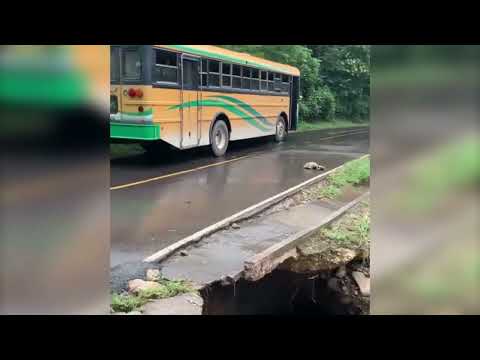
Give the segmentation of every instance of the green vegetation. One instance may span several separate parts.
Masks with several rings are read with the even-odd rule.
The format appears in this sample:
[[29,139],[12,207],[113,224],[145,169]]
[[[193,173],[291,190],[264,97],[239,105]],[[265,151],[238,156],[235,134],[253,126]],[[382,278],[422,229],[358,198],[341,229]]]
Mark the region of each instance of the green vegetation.
[[171,297],[176,296],[176,295],[193,291],[193,290],[189,284],[183,281],[172,281],[164,279],[159,281],[160,287],[139,292],[139,297],[147,299],[159,299]]
[[329,175],[326,180],[327,185],[322,188],[320,192],[320,197],[333,198],[337,197],[341,192],[343,187],[347,185],[359,185],[368,181],[370,177],[370,161],[369,157],[365,157],[365,158],[354,160],[347,163],[340,169]]
[[355,122],[347,120],[336,120],[331,122],[307,122],[301,121],[298,126],[297,131],[300,132],[316,130],[329,129],[341,128],[360,127],[365,127],[370,124],[367,122]]
[[148,300],[142,297],[138,297],[130,294],[112,294],[111,303],[111,307],[113,311],[118,312],[128,312],[135,311],[139,309],[144,305],[145,305]]
[[177,281],[162,279],[157,282],[161,285],[157,288],[140,291],[137,295],[127,293],[125,294],[112,294],[111,305],[112,310],[116,312],[128,312],[140,310],[149,300],[173,297],[180,294],[194,291],[192,287],[185,281]]
[[369,119],[370,73],[370,46],[366,45],[220,45],[226,48],[233,50],[247,53],[274,61],[291,65],[297,67],[301,72],[301,92],[302,98],[299,104],[300,116],[301,121],[310,122],[329,122],[336,118],[342,118],[352,120]]
[[361,203],[355,208],[331,226],[321,230],[321,235],[326,239],[334,242],[338,246],[344,246],[349,248],[360,247],[365,247],[369,240],[370,232],[370,216],[368,203]]
[[416,214],[431,210],[449,194],[456,195],[460,189],[467,190],[478,185],[480,181],[480,163],[478,155],[480,152],[479,138],[474,135],[460,141],[454,142],[435,153],[429,158],[425,160],[418,161],[414,165],[411,178],[409,180],[410,190],[407,194],[403,194],[395,201],[402,210],[412,211]]

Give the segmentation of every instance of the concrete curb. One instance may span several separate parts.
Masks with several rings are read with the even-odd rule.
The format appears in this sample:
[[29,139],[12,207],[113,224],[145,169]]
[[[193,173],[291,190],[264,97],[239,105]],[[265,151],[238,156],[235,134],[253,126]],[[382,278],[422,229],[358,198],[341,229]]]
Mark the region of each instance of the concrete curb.
[[325,226],[337,219],[350,209],[369,196],[370,191],[366,192],[339,209],[333,212],[322,220],[319,224],[297,233],[279,243],[274,245],[249,259],[244,262],[244,266],[243,277],[249,281],[256,281],[272,271],[280,264],[288,258],[296,256],[296,249],[297,245],[324,226]]
[[[290,188],[285,191],[247,208],[235,214],[205,228],[189,236],[184,238],[169,246],[151,255],[143,260],[143,262],[158,262],[167,258],[175,252],[186,246],[197,242],[209,235],[236,222],[247,219],[278,203],[288,197],[302,190],[303,188],[318,182],[330,174],[342,168],[345,164],[339,166],[326,172],[312,178],[302,183]],[[353,160],[362,159],[371,156],[367,154]]]

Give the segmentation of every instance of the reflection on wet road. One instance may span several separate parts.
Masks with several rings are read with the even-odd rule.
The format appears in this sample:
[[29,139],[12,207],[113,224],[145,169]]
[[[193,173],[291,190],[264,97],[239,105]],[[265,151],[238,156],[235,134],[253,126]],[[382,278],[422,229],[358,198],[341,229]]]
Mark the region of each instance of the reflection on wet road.
[[[286,143],[276,144],[270,139],[261,139],[232,143],[227,156],[221,159],[215,159],[205,150],[166,153],[164,158],[153,160],[144,155],[121,158],[111,162],[111,184],[113,188],[126,184],[141,182],[137,185],[111,190],[111,266],[137,261],[209,225],[300,183],[319,174],[302,168],[305,162],[316,161],[330,169],[369,152],[369,134],[367,129],[347,130],[343,129],[292,134]],[[178,172],[179,174],[146,182],[142,181]],[[227,160],[244,157],[235,161]]]

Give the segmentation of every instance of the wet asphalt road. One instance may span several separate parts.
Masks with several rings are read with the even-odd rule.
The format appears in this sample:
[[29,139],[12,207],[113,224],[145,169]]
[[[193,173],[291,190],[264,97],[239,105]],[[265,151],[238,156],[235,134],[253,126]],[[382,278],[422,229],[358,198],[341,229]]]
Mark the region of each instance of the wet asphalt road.
[[[369,130],[357,129],[328,130],[291,134],[285,143],[277,144],[268,138],[231,143],[227,156],[221,159],[213,158],[207,149],[180,152],[176,151],[167,152],[163,158],[153,159],[144,154],[111,160],[111,186],[114,187],[218,163],[214,166],[128,187],[111,190],[111,267],[124,264],[137,262],[157,251],[207,226],[315,176],[318,172],[303,170],[304,162],[316,161],[330,169],[369,152]],[[228,163],[222,163],[240,157],[244,158]]]

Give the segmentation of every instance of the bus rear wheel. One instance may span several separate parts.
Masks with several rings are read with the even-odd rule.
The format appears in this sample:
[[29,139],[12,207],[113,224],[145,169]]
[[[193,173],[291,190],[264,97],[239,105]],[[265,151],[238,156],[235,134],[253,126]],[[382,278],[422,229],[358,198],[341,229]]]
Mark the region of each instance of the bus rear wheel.
[[286,128],[286,124],[285,119],[281,116],[278,117],[276,125],[275,141],[278,142],[282,142],[286,139],[287,133]]
[[229,141],[229,133],[228,128],[226,124],[223,120],[218,120],[214,125],[211,132],[211,149],[214,155],[218,157],[223,156],[226,152],[228,147]]

